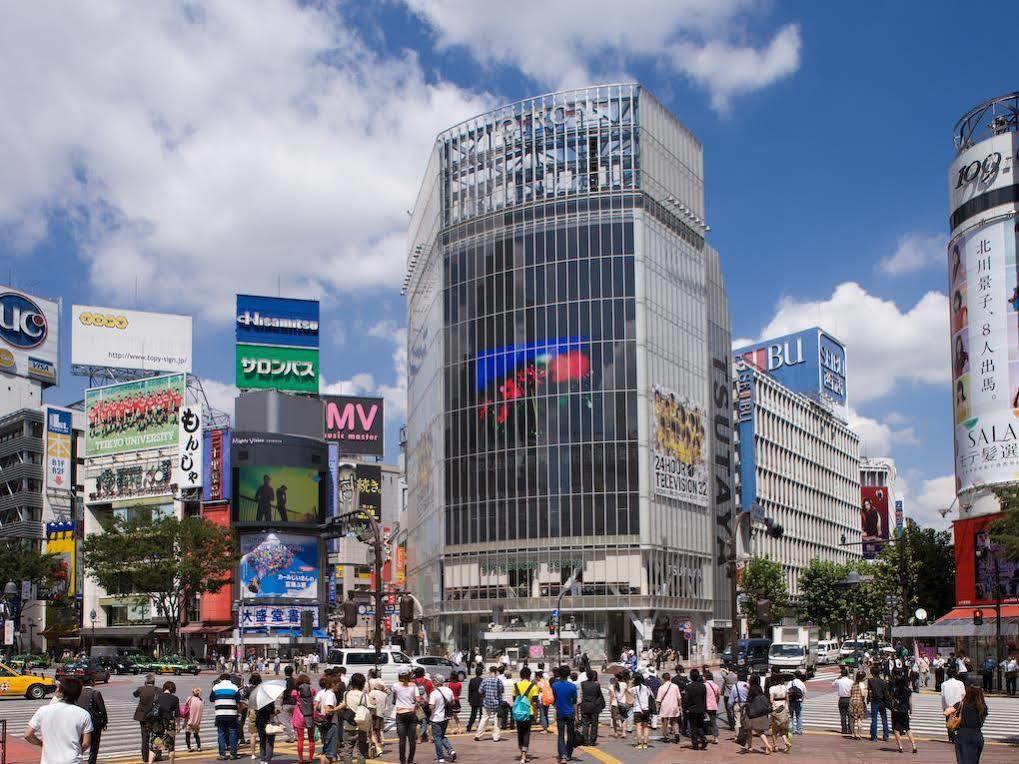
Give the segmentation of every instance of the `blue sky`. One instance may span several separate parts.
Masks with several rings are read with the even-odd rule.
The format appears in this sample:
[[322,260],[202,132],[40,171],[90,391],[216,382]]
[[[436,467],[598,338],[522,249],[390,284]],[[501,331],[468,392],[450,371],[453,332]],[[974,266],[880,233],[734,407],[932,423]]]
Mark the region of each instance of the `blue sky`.
[[[820,323],[848,345],[850,402],[868,454],[894,456],[907,489],[907,510],[927,521],[951,501],[952,458],[945,298],[946,168],[952,157],[952,125],[970,105],[1016,88],[1014,51],[991,33],[1016,26],[1019,9],[1009,4],[930,2],[873,3],[849,7],[826,3],[732,0],[515,2],[512,16],[480,2],[417,0],[329,4],[237,0],[209,7],[168,3],[13,4],[0,11],[0,163],[0,281],[64,301],[188,312],[195,315],[196,370],[217,402],[231,398],[233,293],[243,291],[323,299],[323,382],[330,391],[381,393],[390,401],[389,456],[394,459],[404,384],[403,234],[431,142],[439,129],[499,103],[566,86],[639,79],[704,143],[709,240],[722,254],[736,338],[756,338]],[[82,384],[66,372],[47,400],[62,404],[80,397]]]

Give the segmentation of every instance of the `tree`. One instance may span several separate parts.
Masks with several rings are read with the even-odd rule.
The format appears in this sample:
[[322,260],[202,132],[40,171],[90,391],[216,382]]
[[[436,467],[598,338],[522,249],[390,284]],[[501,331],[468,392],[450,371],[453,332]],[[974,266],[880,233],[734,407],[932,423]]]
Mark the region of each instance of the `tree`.
[[951,537],[949,532],[920,527],[910,519],[895,541],[884,545],[874,564],[875,583],[882,596],[894,601],[899,623],[908,624],[917,608],[922,608],[935,617],[949,611],[955,604],[955,560]]
[[[1019,499],[1014,503],[1007,505],[1002,500],[1002,508],[1007,509],[1000,518],[991,523],[988,527],[988,532],[992,542],[1002,548],[1001,557],[1005,560],[1019,563]],[[1007,489],[1012,493],[1017,489]]]
[[756,557],[751,559],[744,570],[742,581],[742,589],[745,594],[740,609],[741,614],[747,618],[750,630],[766,631],[768,625],[757,620],[756,607],[758,601],[769,599],[772,603],[771,622],[778,622],[783,618],[788,602],[788,590],[783,569],[780,564],[769,559]]
[[28,581],[43,589],[52,589],[62,572],[62,565],[57,555],[38,552],[26,542],[18,539],[0,540],[0,593],[9,581],[15,583],[18,590],[18,596],[9,604],[11,616],[16,630],[20,629],[22,613],[25,605],[20,596],[22,581]]
[[823,630],[838,632],[846,619],[846,588],[843,583],[848,573],[848,567],[831,561],[814,558],[804,567],[799,576],[799,587],[801,594],[799,602],[799,619],[813,623]]
[[155,602],[158,612],[166,619],[172,649],[178,649],[178,633],[188,606],[199,595],[219,591],[229,580],[228,576],[238,558],[234,538],[230,530],[199,518],[156,518],[141,516],[131,520],[110,519],[104,527],[104,533],[87,536],[82,545],[85,570],[109,593],[115,595],[143,595]]

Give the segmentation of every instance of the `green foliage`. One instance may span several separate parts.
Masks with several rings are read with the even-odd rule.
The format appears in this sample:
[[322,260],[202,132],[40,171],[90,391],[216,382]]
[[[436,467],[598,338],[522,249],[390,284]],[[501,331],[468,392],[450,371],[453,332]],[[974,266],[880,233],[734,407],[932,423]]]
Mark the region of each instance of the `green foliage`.
[[950,610],[955,602],[955,561],[951,535],[946,531],[937,531],[932,528],[920,528],[914,521],[909,521],[894,544],[885,544],[874,565],[875,584],[882,596],[894,601],[898,623],[909,623],[916,609],[922,607],[934,618]]
[[994,489],[1004,511],[1002,516],[989,525],[988,530],[991,540],[1003,548],[1002,558],[1014,562],[1019,562],[1019,489],[1012,487]]
[[[35,550],[29,543],[18,539],[0,540],[0,594],[8,582],[15,582],[20,593],[22,581],[30,581],[40,588],[49,589],[54,586],[61,571],[61,564],[57,555],[45,554]],[[11,604],[15,623],[20,625],[20,618],[24,604],[19,598]]]
[[799,619],[813,624],[826,631],[839,631],[846,618],[846,587],[842,585],[848,573],[848,567],[834,562],[814,558],[800,571],[799,582],[800,596],[798,612]]
[[783,569],[780,564],[769,559],[756,557],[751,559],[744,570],[741,589],[747,595],[741,603],[740,613],[747,618],[750,630],[763,632],[767,630],[768,624],[761,623],[756,616],[756,605],[758,601],[767,599],[772,601],[771,619],[773,623],[778,622],[784,617],[788,603],[788,590]]
[[162,518],[141,517],[126,521],[112,519],[106,524],[105,532],[87,537],[82,545],[85,570],[111,595],[140,594],[152,599],[167,622],[173,648],[177,647],[177,634],[188,605],[199,595],[218,591],[227,583],[228,575],[238,558],[233,535],[230,530],[198,518]]

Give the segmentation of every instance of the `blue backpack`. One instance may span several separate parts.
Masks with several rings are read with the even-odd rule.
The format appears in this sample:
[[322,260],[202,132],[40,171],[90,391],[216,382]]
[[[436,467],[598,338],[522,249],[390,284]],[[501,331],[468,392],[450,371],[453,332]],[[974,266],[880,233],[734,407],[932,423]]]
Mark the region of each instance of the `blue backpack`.
[[532,705],[530,695],[531,691],[536,684],[532,681],[523,694],[517,696],[513,704],[511,711],[513,719],[518,722],[526,722],[532,719]]

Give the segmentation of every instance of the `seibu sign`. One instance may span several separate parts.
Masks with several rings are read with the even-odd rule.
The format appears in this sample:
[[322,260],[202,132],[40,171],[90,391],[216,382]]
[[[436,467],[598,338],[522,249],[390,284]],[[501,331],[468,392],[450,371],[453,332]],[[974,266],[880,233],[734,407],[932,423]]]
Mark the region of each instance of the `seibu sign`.
[[384,456],[384,400],[380,398],[373,398],[350,396],[323,396],[325,423],[325,439],[340,443],[340,453]]

